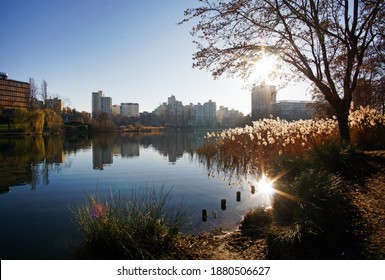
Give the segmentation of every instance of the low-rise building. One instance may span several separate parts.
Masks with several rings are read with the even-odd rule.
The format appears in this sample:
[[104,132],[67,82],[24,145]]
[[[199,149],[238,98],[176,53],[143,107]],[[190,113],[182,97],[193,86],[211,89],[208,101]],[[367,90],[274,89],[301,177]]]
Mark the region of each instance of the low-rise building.
[[138,118],[139,116],[139,104],[137,103],[121,103],[120,108],[120,112],[121,116],[132,118]]
[[289,121],[293,121],[301,119],[309,119],[312,117],[313,111],[308,105],[312,102],[306,101],[280,101],[272,105],[272,114],[274,117],[278,117]]
[[64,103],[61,99],[57,98],[52,98],[54,99],[46,99],[45,101],[45,105],[46,109],[50,109],[58,113],[61,113],[64,107]]

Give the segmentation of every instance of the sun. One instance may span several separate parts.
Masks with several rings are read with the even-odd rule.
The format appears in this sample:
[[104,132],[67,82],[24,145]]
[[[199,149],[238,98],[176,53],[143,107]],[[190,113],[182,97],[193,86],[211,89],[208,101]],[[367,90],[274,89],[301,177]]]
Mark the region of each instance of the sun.
[[278,57],[275,55],[271,55],[263,54],[259,60],[252,62],[251,61],[252,69],[252,70],[249,78],[250,82],[258,82],[267,81],[271,82],[273,79],[274,74],[278,69]]
[[275,192],[275,190],[273,186],[274,185],[274,181],[273,180],[269,180],[265,174],[263,174],[260,179],[256,182],[257,188],[259,191],[260,192],[266,195],[273,195]]

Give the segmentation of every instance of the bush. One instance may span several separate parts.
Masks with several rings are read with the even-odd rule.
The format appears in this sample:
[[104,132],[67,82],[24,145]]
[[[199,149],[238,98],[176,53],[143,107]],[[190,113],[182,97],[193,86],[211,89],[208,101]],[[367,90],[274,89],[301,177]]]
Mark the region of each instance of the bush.
[[176,204],[171,201],[171,190],[165,193],[163,188],[158,193],[153,189],[146,189],[145,192],[131,192],[128,196],[127,194],[114,196],[108,201],[102,201],[97,197],[91,194],[88,198],[88,203],[79,207],[73,212],[76,222],[84,236],[84,240],[77,249],[76,257],[83,259],[171,259],[180,253],[176,245],[178,239],[180,234],[180,229],[185,221],[186,216],[181,203]]
[[247,235],[260,236],[265,234],[268,227],[270,227],[272,220],[272,216],[271,209],[267,209],[259,207],[258,207],[249,211],[242,220],[240,228],[242,233],[242,234]]
[[363,256],[360,217],[358,209],[353,205],[349,193],[351,186],[349,179],[356,169],[357,162],[354,151],[348,146],[343,146],[338,143],[326,143],[309,152],[301,158],[297,157],[291,160],[286,159],[286,168],[280,161],[280,167],[289,170],[276,184],[278,191],[273,200],[273,220],[275,224],[275,229],[269,231],[268,240],[269,258],[313,259],[318,258],[324,259],[359,258]]

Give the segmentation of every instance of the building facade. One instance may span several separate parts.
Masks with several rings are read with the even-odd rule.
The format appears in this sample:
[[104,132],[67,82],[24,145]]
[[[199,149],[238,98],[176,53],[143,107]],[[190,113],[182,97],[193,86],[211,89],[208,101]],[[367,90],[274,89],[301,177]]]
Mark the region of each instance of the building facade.
[[60,114],[62,111],[64,107],[64,103],[61,99],[55,98],[51,99],[46,99],[45,101],[45,105],[46,109],[50,109]]
[[203,120],[205,125],[211,127],[217,126],[216,125],[216,102],[211,101],[213,100],[208,100],[210,101],[204,103],[203,106]]
[[229,110],[228,107],[220,106],[216,113],[216,119],[219,126],[226,127],[234,127],[241,123],[244,116],[243,113],[233,109]]
[[310,108],[310,106],[309,106],[311,102],[305,101],[280,101],[274,104],[273,105],[273,116],[276,117],[290,121],[293,121],[303,119],[310,119],[312,116],[313,112]]
[[251,103],[252,107],[252,118],[255,120],[264,118],[268,118],[272,113],[272,105],[276,103],[276,88],[274,85],[270,85],[263,83],[261,85],[255,86],[252,89],[251,97],[252,101]]
[[0,109],[7,110],[30,110],[30,85],[29,83],[12,80],[8,80],[8,75],[4,73],[0,73]]
[[115,116],[120,116],[121,112],[121,106],[119,105],[113,105],[112,108],[112,115]]
[[139,116],[139,104],[137,103],[121,103],[120,107],[121,111],[120,113],[122,117],[123,116],[131,118],[138,118]]
[[106,113],[110,116],[112,116],[112,99],[113,98],[104,96],[103,90],[102,92],[101,90],[97,92],[92,92],[92,118],[96,118],[102,113]]
[[309,104],[312,102],[308,101],[281,101],[277,102],[276,97],[276,87],[271,85],[263,84],[253,87],[251,95],[252,113],[252,119],[255,120],[264,118],[277,117],[290,121],[302,119],[307,119],[312,118],[313,112],[310,108]]
[[104,94],[103,95],[103,91],[99,90],[101,91],[96,92],[92,92],[92,118],[96,118],[102,111],[101,106],[101,99]]
[[101,96],[101,110],[103,113],[107,113],[110,116],[112,116],[112,99],[111,97],[107,97],[103,96],[102,98]]

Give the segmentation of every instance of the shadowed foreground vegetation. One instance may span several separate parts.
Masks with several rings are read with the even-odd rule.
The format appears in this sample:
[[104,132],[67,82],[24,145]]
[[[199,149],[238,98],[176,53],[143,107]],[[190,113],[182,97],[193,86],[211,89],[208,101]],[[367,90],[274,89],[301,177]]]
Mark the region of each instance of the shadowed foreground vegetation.
[[82,232],[84,239],[75,249],[75,257],[82,259],[175,259],[184,258],[178,247],[178,242],[181,237],[180,228],[186,222],[187,216],[183,208],[183,203],[174,203],[170,191],[165,191],[163,187],[159,193],[154,189],[148,189],[138,192],[122,193],[112,196],[108,199],[102,200],[96,196],[90,195],[87,203],[76,209],[72,210],[77,224]]
[[[252,174],[256,177],[267,174],[274,183],[275,192],[271,207],[267,209],[261,208],[252,209],[245,217],[240,227],[243,234],[266,240],[267,247],[266,258],[271,259],[373,259],[384,258],[383,237],[374,241],[371,237],[374,228],[381,230],[375,223],[385,216],[380,205],[384,205],[383,197],[375,194],[373,188],[378,188],[378,193],[384,193],[385,183],[380,175],[385,172],[385,162],[381,156],[364,154],[360,149],[376,149],[385,147],[384,135],[385,129],[383,116],[374,110],[362,107],[358,110],[351,112],[349,122],[352,132],[353,144],[344,144],[339,141],[336,133],[337,125],[334,119],[325,119],[291,122],[279,120],[266,119],[255,122],[250,126],[225,131],[209,135],[209,144],[198,151],[202,162],[206,165],[211,174],[227,175],[229,180],[235,180],[239,177]],[[377,185],[373,186],[372,181],[379,177]],[[372,208],[377,204],[376,210]]]
[[385,217],[385,158],[382,152],[363,152],[361,148],[384,148],[384,117],[369,109],[361,108],[360,112],[353,113],[350,122],[355,143],[347,145],[337,140],[335,131],[336,123],[332,120],[315,120],[290,123],[279,120],[261,120],[248,127],[225,131],[210,140],[198,152],[200,161],[205,164],[210,173],[227,174],[229,180],[252,173],[255,177],[267,174],[274,184],[271,207],[251,209],[242,220],[238,230],[231,233],[207,233],[195,236],[182,234],[180,229],[184,224],[183,205],[170,206],[170,192],[152,192],[139,196],[133,192],[129,197],[118,196],[105,203],[91,195],[88,203],[74,211],[77,222],[85,238],[77,251],[77,258],[98,259],[385,259],[385,234],[382,224]]

